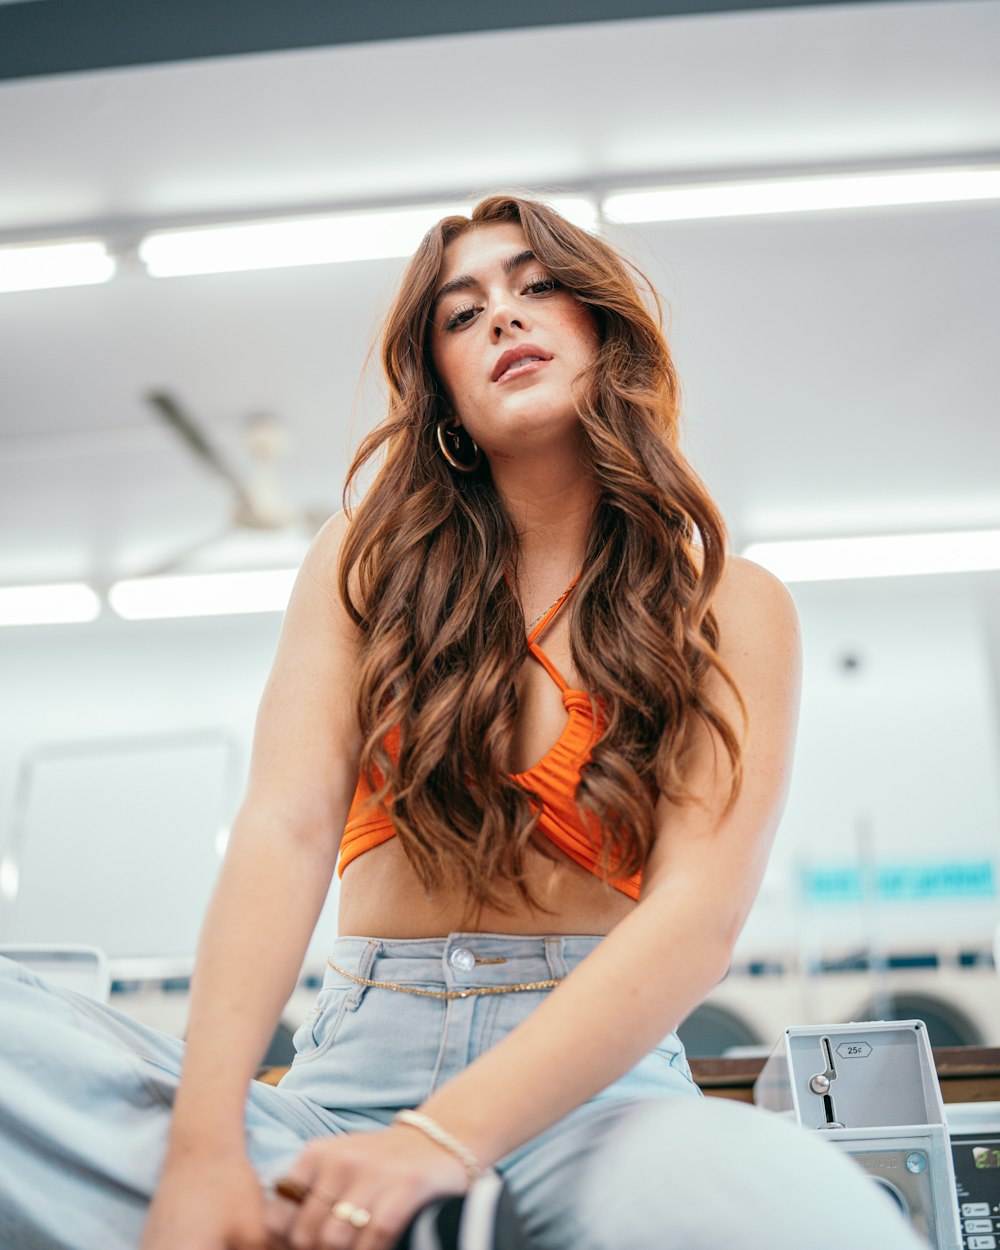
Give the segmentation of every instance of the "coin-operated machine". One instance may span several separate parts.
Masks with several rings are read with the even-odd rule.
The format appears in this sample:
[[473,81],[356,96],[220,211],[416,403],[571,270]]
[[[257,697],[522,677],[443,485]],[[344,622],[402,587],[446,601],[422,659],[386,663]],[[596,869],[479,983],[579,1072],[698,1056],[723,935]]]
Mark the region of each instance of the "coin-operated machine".
[[934,1250],[967,1250],[960,1224],[950,1138],[940,1089],[925,1025],[919,1020],[788,1027],[763,1069],[754,1087],[755,1104],[795,1118],[803,1127],[817,1130],[853,1158],[889,1196]]
[[956,1179],[958,1205],[966,1250],[997,1250],[1000,1245],[1000,1102],[981,1102],[953,1103],[946,1106]]

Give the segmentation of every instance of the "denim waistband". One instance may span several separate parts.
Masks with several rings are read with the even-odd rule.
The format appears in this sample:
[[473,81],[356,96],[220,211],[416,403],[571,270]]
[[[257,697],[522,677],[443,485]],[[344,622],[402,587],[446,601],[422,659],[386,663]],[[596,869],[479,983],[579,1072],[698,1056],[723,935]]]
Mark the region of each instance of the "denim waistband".
[[[337,938],[329,952],[329,959],[352,976],[410,986],[427,986],[448,989],[500,986],[560,980],[601,942],[600,935],[509,935],[474,932],[456,932],[440,938],[395,939],[353,936]],[[342,976],[328,965],[325,984],[335,984]]]

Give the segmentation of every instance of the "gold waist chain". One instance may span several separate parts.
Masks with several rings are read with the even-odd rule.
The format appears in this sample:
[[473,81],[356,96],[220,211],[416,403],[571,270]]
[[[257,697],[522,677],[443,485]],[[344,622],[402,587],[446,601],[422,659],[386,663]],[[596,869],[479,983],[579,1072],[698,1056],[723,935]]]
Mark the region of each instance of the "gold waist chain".
[[328,957],[327,963],[332,970],[356,984],[419,996],[440,999],[458,999],[473,996],[498,995],[509,993],[548,989],[556,987],[559,983],[559,979],[553,979],[528,983],[518,983],[500,986],[471,987],[467,989],[442,991],[410,987],[395,983],[362,977],[345,970]]

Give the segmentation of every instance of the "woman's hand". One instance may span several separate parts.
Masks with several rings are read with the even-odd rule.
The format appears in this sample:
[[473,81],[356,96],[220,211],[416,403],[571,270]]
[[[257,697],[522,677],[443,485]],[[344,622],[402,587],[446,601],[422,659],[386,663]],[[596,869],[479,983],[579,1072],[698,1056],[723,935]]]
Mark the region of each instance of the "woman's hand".
[[384,1130],[314,1140],[306,1146],[280,1188],[301,1198],[297,1201],[279,1195],[267,1204],[266,1225],[276,1244],[298,1250],[390,1250],[419,1209],[435,1198],[464,1193],[468,1186],[466,1171],[457,1159],[413,1129],[397,1125]]
[[139,1250],[247,1250],[267,1250],[271,1246],[265,1226],[265,1198],[262,1186],[243,1151],[199,1151],[167,1157],[151,1206]]

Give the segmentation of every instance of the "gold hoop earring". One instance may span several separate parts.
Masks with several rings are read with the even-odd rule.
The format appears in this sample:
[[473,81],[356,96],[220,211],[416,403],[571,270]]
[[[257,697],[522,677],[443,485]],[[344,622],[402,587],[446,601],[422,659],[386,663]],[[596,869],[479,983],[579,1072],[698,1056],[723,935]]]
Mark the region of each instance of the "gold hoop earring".
[[[440,420],[436,426],[436,434],[438,446],[443,457],[450,467],[460,473],[467,474],[475,472],[480,466],[482,459],[482,451],[472,438],[466,432],[466,437],[471,445],[474,453],[471,461],[467,462],[460,461],[455,455],[461,447],[461,435],[460,428],[448,427],[445,420]],[[452,441],[454,450],[450,450],[446,442],[446,437]]]

